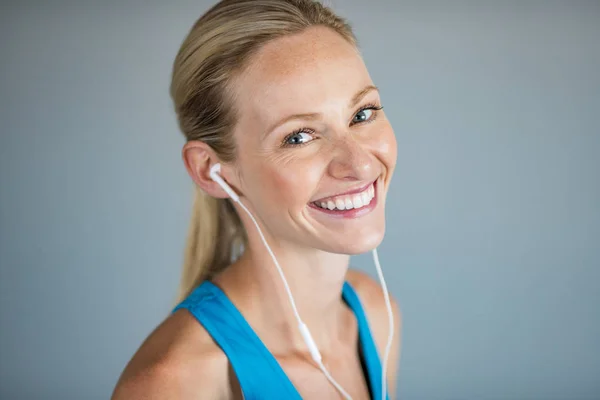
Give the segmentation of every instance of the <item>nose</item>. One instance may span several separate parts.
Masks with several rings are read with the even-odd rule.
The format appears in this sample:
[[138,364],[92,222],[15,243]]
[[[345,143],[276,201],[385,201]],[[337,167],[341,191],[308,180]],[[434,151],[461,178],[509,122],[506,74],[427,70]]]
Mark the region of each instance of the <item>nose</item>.
[[345,136],[332,143],[332,157],[328,169],[329,174],[336,179],[345,180],[350,180],[365,181],[374,178],[374,170],[376,166],[376,160],[374,156],[367,147],[360,143],[353,136]]

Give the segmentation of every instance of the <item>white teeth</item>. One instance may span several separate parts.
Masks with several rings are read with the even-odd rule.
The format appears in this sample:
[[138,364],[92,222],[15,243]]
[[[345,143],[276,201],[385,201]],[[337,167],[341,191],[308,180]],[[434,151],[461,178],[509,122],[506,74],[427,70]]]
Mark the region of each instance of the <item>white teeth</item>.
[[361,208],[363,205],[362,195],[356,195],[352,197],[352,201],[354,205],[354,208]]
[[345,201],[345,208],[348,209],[353,209],[354,207],[353,202],[349,199],[351,198],[347,198],[343,201]]
[[368,193],[364,192],[361,195],[362,203],[363,201],[363,206],[366,205],[368,205],[370,201],[370,195]]
[[346,209],[345,202],[341,199],[336,199],[335,204],[336,204],[336,208],[340,210],[344,210]]
[[361,193],[352,195],[345,195],[331,198],[326,201],[322,201],[313,203],[322,208],[332,210],[336,209],[339,210],[348,210],[361,208],[370,204],[375,195],[374,185],[371,185]]

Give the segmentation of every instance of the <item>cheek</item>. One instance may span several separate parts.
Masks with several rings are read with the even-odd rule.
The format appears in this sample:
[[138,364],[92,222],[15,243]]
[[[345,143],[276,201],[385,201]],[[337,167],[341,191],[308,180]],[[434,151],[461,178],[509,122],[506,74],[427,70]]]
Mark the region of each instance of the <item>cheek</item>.
[[266,193],[272,201],[277,201],[279,205],[291,209],[304,207],[311,199],[317,187],[322,176],[322,173],[317,165],[308,160],[288,163],[284,166],[275,167],[264,176],[265,190],[268,186],[269,193]]
[[280,213],[282,209],[293,209],[297,210],[303,207],[311,200],[323,174],[323,163],[320,159],[319,152],[310,154],[292,149],[284,151],[279,150],[275,151],[258,148],[252,143],[243,143],[243,137],[240,141],[245,151],[238,156],[239,165],[243,166],[240,170],[240,182],[244,193],[251,197],[256,207],[267,213]]

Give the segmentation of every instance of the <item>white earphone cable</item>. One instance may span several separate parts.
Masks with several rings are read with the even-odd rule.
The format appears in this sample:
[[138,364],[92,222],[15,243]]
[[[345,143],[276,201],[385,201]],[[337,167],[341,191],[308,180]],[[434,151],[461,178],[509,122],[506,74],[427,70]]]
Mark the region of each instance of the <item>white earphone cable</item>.
[[[315,362],[316,362],[323,373],[334,387],[342,394],[345,399],[352,400],[351,396],[334,379],[321,361],[321,357],[307,328],[303,322],[298,312],[290,289],[282,269],[264,236],[256,220],[252,214],[239,199],[237,202],[249,216],[258,230],[260,236],[272,259],[275,264],[286,289],[290,302],[296,318],[301,326],[300,330],[303,335]],[[388,317],[389,332],[383,360],[382,373],[382,399],[385,400],[387,396],[387,366],[393,338],[394,328],[393,314],[389,294],[380,264],[378,256],[377,249],[373,249],[372,254],[382,289],[383,289]],[[310,339],[306,340],[306,335],[303,331],[304,327]],[[314,351],[319,355],[316,357]]]
[[[238,203],[251,219],[256,227],[263,243],[267,249],[276,267],[284,285],[286,291],[295,316],[298,322],[300,331],[313,359],[329,381],[342,395],[347,400],[352,400],[352,398],[332,376],[323,364],[321,355],[307,327],[302,320],[297,309],[294,299],[282,269],[262,232],[259,225],[253,215],[241,201],[238,195],[224,181],[218,174],[220,170],[220,164],[215,164],[211,169],[210,177],[217,182],[230,195],[231,199]],[[389,333],[384,356],[382,376],[382,400],[387,399],[386,380],[387,363],[392,344],[394,327],[392,310],[388,292],[379,261],[378,257],[377,250],[373,249],[372,253],[381,285],[383,289],[388,316],[389,326]]]
[[303,322],[302,321],[299,314],[289,286],[283,272],[281,267],[278,262],[275,256],[267,242],[256,220],[252,214],[242,202],[239,200],[236,202],[241,206],[251,219],[256,227],[260,236],[270,255],[279,273],[282,280],[295,316],[299,323]]
[[386,284],[379,261],[377,250],[375,247],[372,251],[374,261],[380,282],[384,295],[388,317],[388,321],[389,331],[384,356],[382,370],[382,399],[385,400],[387,392],[387,366],[393,340],[394,330],[394,321],[392,308]]
[[325,367],[322,362],[319,362],[318,365],[322,372],[330,382],[342,395],[346,400],[352,400],[352,398],[335,380],[330,374],[328,370]]
[[296,318],[298,320],[300,331],[308,347],[312,357],[331,384],[343,395],[346,400],[352,400],[351,396],[343,389],[331,375],[322,362],[321,356],[315,343],[311,336],[307,326],[303,322],[298,312],[290,289],[282,269],[264,236],[256,220],[244,204],[238,198],[237,203],[241,206],[251,219],[256,227],[263,242],[276,266],[284,285],[288,295],[288,297]]

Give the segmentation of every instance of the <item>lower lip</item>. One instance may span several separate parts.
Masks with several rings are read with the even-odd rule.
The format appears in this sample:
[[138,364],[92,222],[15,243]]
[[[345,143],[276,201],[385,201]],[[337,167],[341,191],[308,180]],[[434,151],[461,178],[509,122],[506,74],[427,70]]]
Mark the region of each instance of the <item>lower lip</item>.
[[374,196],[370,203],[366,206],[359,208],[360,209],[340,210],[335,209],[333,210],[325,209],[317,206],[312,203],[309,203],[309,207],[323,213],[336,218],[350,218],[348,219],[358,218],[367,214],[371,212],[377,205],[378,196],[377,195],[377,181],[375,181],[373,185],[374,187]]

